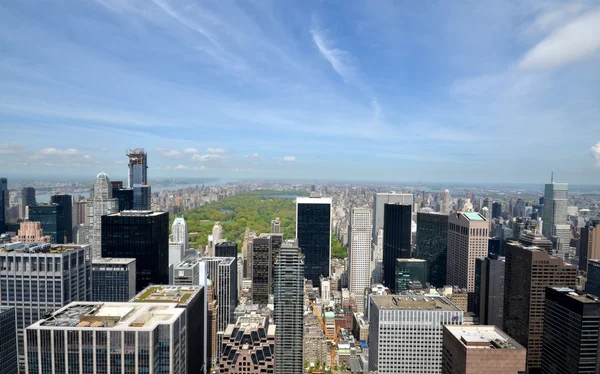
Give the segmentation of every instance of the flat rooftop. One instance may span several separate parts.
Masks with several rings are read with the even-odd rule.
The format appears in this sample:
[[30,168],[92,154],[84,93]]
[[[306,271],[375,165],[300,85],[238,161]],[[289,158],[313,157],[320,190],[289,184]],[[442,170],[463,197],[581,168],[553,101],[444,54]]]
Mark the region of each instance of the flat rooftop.
[[169,324],[175,321],[185,312],[185,308],[178,308],[176,303],[136,303],[128,302],[124,303],[114,302],[103,303],[99,302],[73,302],[30,326],[29,328],[52,329],[66,329],[81,328],[131,330],[152,330],[159,324]]
[[166,213],[164,212],[155,211],[149,210],[126,210],[124,211],[118,212],[116,213],[108,214],[108,216],[156,216],[161,215]]
[[202,286],[193,286],[183,285],[179,286],[169,285],[156,285],[152,286],[148,286],[134,297],[130,302],[156,302],[160,303],[164,302],[171,303],[176,303],[179,305],[185,305],[197,295],[202,290]]
[[297,197],[296,199],[296,203],[299,204],[332,204],[332,198],[330,197]]
[[92,259],[92,264],[129,264],[136,261],[136,259],[134,258],[95,258],[97,259]]
[[485,325],[445,325],[445,328],[459,341],[468,349],[526,349],[513,339],[495,326]]
[[461,212],[461,214],[465,216],[469,221],[486,221],[485,217],[483,217],[480,213],[474,212]]
[[197,263],[209,261],[217,261],[227,265],[234,261],[237,261],[237,257],[189,257],[176,264],[174,264],[174,268],[190,268],[197,264]]
[[451,311],[461,312],[461,310],[444,297],[440,296],[410,295],[380,295],[371,297],[375,305],[380,309],[411,310],[428,310]]
[[65,253],[83,248],[89,248],[89,244],[61,244],[39,243],[40,244],[32,243],[28,244],[21,242],[16,242],[12,243],[0,244],[0,253],[9,253],[32,254],[60,254]]
[[581,303],[594,304],[600,303],[600,300],[596,297],[592,295],[583,293],[579,293],[575,290],[570,288],[564,287],[554,287],[553,289],[567,296],[568,297]]

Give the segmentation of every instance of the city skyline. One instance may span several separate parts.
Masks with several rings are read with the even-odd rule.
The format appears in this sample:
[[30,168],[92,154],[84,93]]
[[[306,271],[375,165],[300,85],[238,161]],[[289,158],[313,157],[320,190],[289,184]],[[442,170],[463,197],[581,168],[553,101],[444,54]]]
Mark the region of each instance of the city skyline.
[[[495,1],[482,8],[466,4],[408,4],[351,2],[340,9],[314,2],[300,4],[262,3],[198,3],[187,6],[172,0],[142,2],[105,0],[86,3],[12,3],[0,8],[1,47],[0,129],[4,130],[0,150],[0,174],[8,177],[74,175],[108,173],[113,179],[127,175],[125,150],[139,146],[147,149],[149,170],[156,177],[237,178],[294,178],[376,180],[464,181],[545,183],[553,169],[558,180],[575,184],[597,184],[600,164],[600,118],[594,98],[600,93],[600,73],[596,68],[600,59],[600,11],[597,3],[545,1],[514,4]],[[527,168],[514,168],[527,154]]]

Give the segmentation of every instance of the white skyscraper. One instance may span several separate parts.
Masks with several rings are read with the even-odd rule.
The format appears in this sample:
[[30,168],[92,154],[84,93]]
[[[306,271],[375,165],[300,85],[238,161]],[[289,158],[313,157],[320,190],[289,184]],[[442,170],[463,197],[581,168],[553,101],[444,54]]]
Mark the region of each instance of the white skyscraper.
[[349,289],[353,296],[356,302],[358,312],[362,313],[364,309],[364,300],[362,296],[366,288],[370,286],[371,270],[371,213],[369,208],[352,208],[351,223],[349,229],[350,249],[348,258],[349,278]]
[[87,242],[91,243],[93,254],[93,258],[102,258],[101,237],[101,216],[118,212],[119,203],[117,198],[112,198],[112,186],[109,178],[106,173],[99,173],[94,184],[91,198],[88,202],[88,218],[86,221]]
[[183,242],[184,246],[184,250],[189,250],[189,245],[187,227],[186,220],[182,217],[176,217],[172,225],[172,237],[173,235],[172,242]]
[[545,193],[543,215],[543,235],[552,240],[555,244],[556,249],[561,252],[568,248],[570,244],[570,225],[567,221],[568,209],[568,183],[555,183],[553,182],[545,185]]

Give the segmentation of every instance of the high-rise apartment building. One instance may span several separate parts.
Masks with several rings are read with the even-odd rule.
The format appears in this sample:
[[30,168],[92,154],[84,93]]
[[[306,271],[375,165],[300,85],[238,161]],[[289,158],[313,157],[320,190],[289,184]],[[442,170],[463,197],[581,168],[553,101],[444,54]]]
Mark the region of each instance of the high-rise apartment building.
[[172,242],[184,242],[184,250],[189,250],[189,241],[186,220],[182,217],[176,217],[173,222],[171,230],[172,234]]
[[475,274],[474,303],[474,313],[479,316],[480,323],[484,325],[493,325],[499,327],[503,326],[504,281],[505,277],[505,259],[496,255],[489,255],[488,257],[476,259]]
[[169,244],[169,251],[168,262],[169,266],[173,264],[175,264],[181,262],[185,257],[184,243],[182,242],[174,242],[170,241]]
[[133,210],[151,210],[151,186],[144,184],[134,184],[133,189]]
[[28,218],[27,211],[28,206],[33,206],[37,204],[36,199],[35,189],[32,187],[24,187],[21,191],[21,210],[20,215],[22,219]]
[[566,288],[545,288],[544,320],[542,339],[541,373],[569,374],[594,373],[600,372],[600,363],[598,354],[600,333],[600,301],[594,296],[576,292],[572,289]]
[[395,279],[396,263],[396,258],[411,258],[411,250],[412,221],[411,217],[412,205],[405,205],[393,203],[385,203],[384,208],[383,248],[383,284],[394,292],[396,291],[396,283]]
[[147,170],[148,169],[147,162],[147,154],[143,148],[138,148],[134,149],[125,151],[128,158],[128,187],[133,188],[135,184],[141,184],[148,185]]
[[580,239],[579,262],[579,268],[584,271],[587,271],[589,259],[600,259],[600,217],[593,217],[581,230]]
[[585,286],[585,291],[589,294],[591,294],[597,297],[600,297],[600,260],[595,260],[589,259],[587,267],[587,278]]
[[409,373],[436,374],[441,372],[442,364],[442,344],[443,328],[444,324],[459,325],[463,323],[463,312],[445,298],[436,296],[409,295],[411,296],[387,295],[377,296],[371,294],[369,306],[369,356],[368,369],[383,374]]
[[92,288],[91,301],[108,302],[124,302],[128,301],[135,296],[136,290],[136,262],[135,258],[101,258],[92,260]]
[[395,289],[397,293],[411,289],[421,289],[426,287],[427,267],[427,263],[424,259],[404,258],[396,258],[395,281]]
[[253,266],[252,271],[252,300],[254,304],[264,305],[268,304],[269,294],[272,289],[272,269],[273,263],[270,243],[270,239],[264,235],[253,239],[252,262]]
[[19,371],[17,345],[17,337],[16,316],[14,307],[0,305],[0,373],[7,374],[17,374]]
[[452,203],[452,198],[448,189],[445,189],[443,199],[441,207],[441,213],[448,214],[450,214]]
[[237,323],[228,325],[224,333],[223,340],[224,347],[219,366],[219,373],[275,374],[275,337],[276,326],[269,323],[268,317],[258,314],[250,314],[238,318]]
[[4,233],[6,230],[7,217],[7,213],[9,206],[9,193],[7,179],[8,178],[0,178],[0,234]]
[[40,319],[46,314],[60,308],[73,301],[89,301],[91,297],[91,249],[89,245],[72,245],[44,244],[37,246],[32,246],[21,243],[13,243],[0,246],[0,305],[7,306],[12,306],[16,307],[18,346],[21,365],[24,365],[23,331],[25,327]]
[[504,331],[527,349],[527,363],[528,371],[539,371],[541,363],[544,304],[544,295],[545,287],[567,287],[574,288],[576,284],[577,270],[575,266],[564,263],[561,259],[553,257],[544,250],[538,247],[527,247],[520,243],[514,241],[506,244],[505,255],[505,280],[503,318],[504,322]]
[[126,211],[102,216],[102,257],[119,258],[136,258],[136,291],[140,291],[151,284],[168,284],[169,272],[168,256],[169,234],[169,218],[167,212],[142,211]]
[[63,212],[63,221],[62,225],[65,231],[65,243],[73,243],[73,231],[72,214],[72,196],[68,194],[57,194],[51,196],[50,203],[62,206]]
[[274,316],[276,327],[276,342],[277,352],[275,358],[276,363],[275,368],[277,374],[297,374],[303,372],[303,328],[304,274],[304,260],[302,252],[296,247],[283,246],[280,251],[279,256],[275,259]]
[[280,218],[278,217],[271,221],[271,233],[278,234],[282,233],[281,232],[281,225]]
[[40,222],[44,234],[50,236],[51,243],[56,244],[66,244],[66,239],[65,214],[64,206],[55,204],[41,204],[29,206],[29,213],[30,221]]
[[570,242],[570,226],[567,221],[568,197],[568,183],[555,183],[553,182],[545,185],[545,189],[543,215],[543,223],[542,232],[545,237],[553,241],[557,250],[561,252],[569,248]]
[[523,233],[519,235],[518,241],[526,246],[535,246],[546,250],[549,254],[553,254],[553,245],[552,241],[548,239],[537,231],[533,232],[529,231]]
[[207,315],[206,290],[201,286],[184,286],[155,285],[147,287],[130,300],[134,303],[176,303],[178,308],[186,309],[187,340],[186,344],[182,344],[182,348],[187,350],[186,354],[187,360],[187,374],[192,374],[205,373],[207,369],[206,359],[207,355],[206,349],[207,345],[206,337],[207,323]]
[[372,243],[371,238],[372,232],[371,228],[372,222],[370,208],[353,208],[351,218],[349,229],[350,250],[348,251],[349,287],[350,292],[355,296],[357,312],[363,313],[364,307],[363,295],[366,288],[370,287],[371,269],[371,247]]
[[80,241],[89,242],[92,246],[94,259],[102,257],[102,216],[118,212],[119,200],[112,197],[112,186],[109,178],[106,173],[99,173],[96,178],[90,200],[88,200],[87,211],[88,216],[86,222],[85,238],[80,237]]
[[490,325],[472,325],[468,326],[464,325],[454,326],[445,324],[443,335],[442,374],[516,374],[525,373],[526,367],[526,349],[496,326]]
[[427,264],[427,281],[432,285],[436,287],[440,287],[446,284],[447,249],[448,229],[448,215],[439,213],[427,213],[417,212],[417,222],[416,245],[414,257],[426,260]]
[[331,215],[332,202],[332,198],[308,198],[298,197],[296,200],[296,237],[298,241],[298,245],[304,255],[304,277],[312,281],[314,286],[319,286],[320,276],[329,277],[331,268],[331,255],[332,213]]
[[372,240],[373,242],[377,243],[377,235],[379,230],[384,228],[384,204],[399,204],[412,206],[414,202],[413,194],[407,193],[396,193],[393,192],[389,193],[374,193],[373,211]]
[[447,284],[461,288],[466,288],[469,295],[469,311],[473,311],[473,295],[475,284],[475,259],[488,256],[489,222],[480,213],[470,212],[459,212],[449,215],[448,238],[447,263]]
[[187,374],[187,345],[188,323],[185,308],[178,308],[176,303],[159,302],[155,303],[119,303],[73,302],[26,328],[25,352],[27,357],[25,372],[29,374],[40,373],[46,374],[57,373],[160,373]]

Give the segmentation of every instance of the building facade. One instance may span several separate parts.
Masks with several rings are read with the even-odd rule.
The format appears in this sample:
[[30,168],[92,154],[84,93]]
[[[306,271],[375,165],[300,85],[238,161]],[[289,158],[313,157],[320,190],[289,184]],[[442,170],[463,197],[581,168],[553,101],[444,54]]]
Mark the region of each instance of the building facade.
[[16,316],[14,307],[0,305],[0,373],[7,374],[17,374],[19,371],[17,345],[17,337]]
[[126,211],[102,216],[102,257],[117,258],[136,258],[136,291],[140,291],[151,284],[168,284],[169,278],[168,250],[169,230],[169,218],[167,212],[140,211]]
[[496,326],[486,325],[457,326],[445,325],[443,335],[442,374],[513,374],[526,373],[526,349]]
[[240,316],[235,324],[230,324],[224,332],[223,341],[223,351],[219,366],[219,373],[227,374],[231,373],[268,374],[275,374],[275,342],[276,326],[269,323],[268,317],[258,314]]
[[504,301],[503,316],[504,331],[527,349],[527,371],[538,372],[541,364],[544,303],[544,297],[545,287],[565,287],[574,288],[576,284],[577,270],[575,266],[564,263],[561,259],[553,257],[544,250],[538,247],[527,247],[517,242],[511,242],[506,244]]
[[7,178],[2,177],[0,180],[0,234],[4,233],[6,230],[7,216],[7,212],[9,208],[9,194]]
[[135,296],[136,290],[136,258],[100,258],[92,260],[92,292],[91,301],[106,302],[124,302],[128,301]]
[[384,374],[409,373],[436,374],[441,372],[442,364],[442,348],[443,324],[458,325],[463,324],[463,312],[445,298],[436,296],[395,296],[389,295],[377,296],[371,295],[369,309],[369,353],[368,370]]
[[588,259],[600,259],[600,217],[593,217],[581,230],[580,239],[579,262],[579,268],[584,271],[588,271]]
[[495,255],[490,255],[489,257],[476,259],[476,265],[474,299],[474,313],[479,316],[480,323],[484,325],[493,325],[499,327],[503,326],[504,281],[505,277],[505,259]]
[[576,292],[572,289],[566,288],[546,288],[545,294],[544,318],[541,368],[543,373],[558,374],[598,373],[600,369],[598,352],[600,333],[600,302],[597,297]]
[[595,260],[589,259],[587,269],[587,277],[585,287],[585,291],[589,294],[591,294],[597,297],[600,297],[600,260]]
[[66,230],[64,226],[65,220],[65,215],[64,206],[53,204],[40,204],[38,205],[29,206],[29,216],[31,221],[40,222],[42,228],[45,234],[46,235],[50,236],[51,243],[56,244],[66,244]]
[[330,277],[331,261],[331,252],[332,216],[331,212],[332,202],[331,198],[306,198],[298,197],[296,200],[296,237],[298,241],[298,245],[305,257],[304,277],[312,281],[315,286],[319,287],[320,276],[326,277]]
[[46,314],[60,308],[73,301],[89,301],[91,297],[91,283],[92,253],[89,245],[64,245],[44,244],[37,246],[25,245],[21,243],[13,243],[0,246],[0,305],[7,306],[12,306],[16,307],[18,345],[21,365],[24,365],[24,343],[23,332],[25,327],[40,319]]
[[372,242],[371,238],[372,232],[371,228],[372,222],[370,209],[366,208],[353,208],[351,218],[349,229],[349,236],[350,242],[348,254],[348,262],[349,276],[348,274],[349,288],[351,294],[355,295],[356,304],[358,312],[362,313],[364,309],[363,300],[362,296],[366,288],[370,287],[371,269],[371,250]]
[[395,280],[396,266],[396,259],[401,258],[411,258],[412,215],[411,217],[412,205],[405,205],[393,203],[386,203],[384,206],[383,251],[383,284],[394,292],[396,292],[396,284]]
[[396,260],[395,279],[396,284],[395,289],[397,293],[411,289],[421,289],[426,288],[427,268],[427,264],[425,260],[412,258],[406,259],[400,258]]
[[185,316],[185,309],[177,307],[176,303],[117,303],[73,302],[26,328],[25,343],[26,365],[25,372],[29,374],[78,373],[160,373],[187,374],[187,320]]
[[80,242],[89,242],[92,246],[94,258],[98,258],[102,257],[102,216],[112,214],[118,212],[118,208],[119,204],[118,199],[113,198],[112,193],[112,186],[109,178],[106,173],[99,173],[94,184],[90,200],[88,201],[87,212],[88,216],[85,223],[86,228],[82,239],[80,236]]
[[276,374],[297,374],[303,372],[303,339],[304,263],[303,255],[299,248],[285,246],[281,248],[279,256],[275,260],[275,282],[274,305],[274,316],[276,327],[276,341],[277,353],[275,357],[276,363]]
[[427,264],[427,281],[435,287],[440,287],[446,284],[447,249],[448,223],[448,215],[439,213],[423,213],[419,212],[417,215],[417,225],[416,244],[414,257],[426,260]]
[[18,231],[17,236],[12,239],[13,242],[20,242],[28,244],[37,243],[51,243],[51,237],[47,235],[44,235],[42,227],[40,222],[24,221],[20,223],[20,227]]
[[68,194],[56,194],[51,196],[50,203],[62,206],[63,213],[62,217],[63,221],[62,225],[65,231],[65,243],[73,243],[73,229],[72,214],[73,216],[72,207],[72,196]]
[[553,182],[545,185],[543,216],[542,234],[547,238],[553,241],[555,248],[561,252],[569,247],[570,239],[570,226],[567,222],[568,196],[568,183],[555,183]]
[[475,259],[488,256],[489,223],[481,214],[473,212],[457,212],[449,216],[448,239],[447,266],[447,284],[461,288],[466,288],[469,295],[469,311],[473,311],[475,280]]
[[268,304],[270,294],[272,285],[272,267],[273,265],[270,241],[269,237],[259,237],[253,239],[252,250],[252,262],[253,266],[252,271],[252,300],[254,304],[264,305]]
[[135,184],[148,184],[147,171],[148,167],[147,162],[147,154],[143,148],[137,148],[135,149],[127,150],[126,155],[128,158],[128,187],[133,188]]
[[237,243],[228,241],[222,241],[222,242],[215,244],[215,257],[236,257],[238,256],[238,252]]
[[376,244],[378,231],[384,228],[384,204],[392,204],[413,205],[413,194],[405,193],[397,193],[392,192],[388,193],[374,193],[373,211],[372,240]]
[[32,187],[24,187],[21,191],[21,209],[20,216],[24,219],[28,218],[27,209],[29,206],[33,206],[37,204],[36,199],[35,189]]

